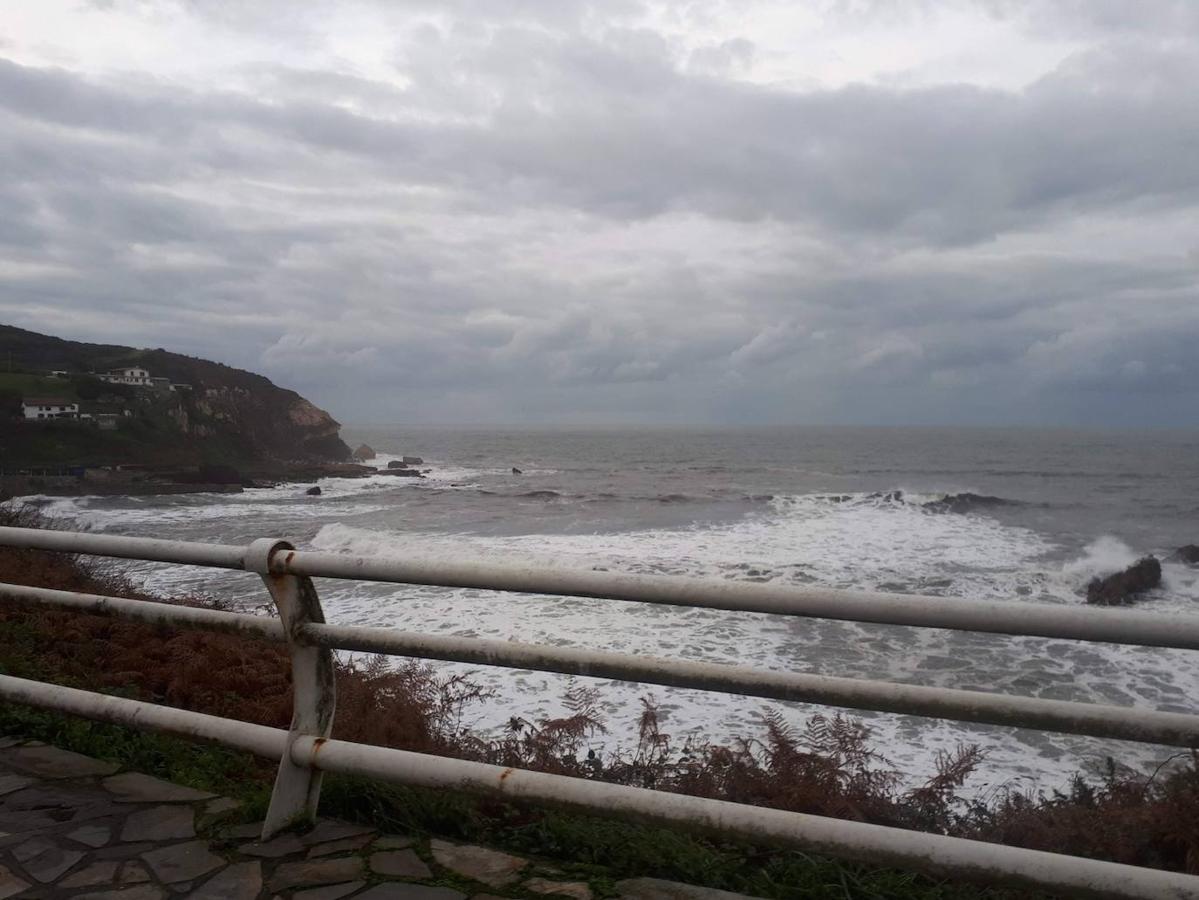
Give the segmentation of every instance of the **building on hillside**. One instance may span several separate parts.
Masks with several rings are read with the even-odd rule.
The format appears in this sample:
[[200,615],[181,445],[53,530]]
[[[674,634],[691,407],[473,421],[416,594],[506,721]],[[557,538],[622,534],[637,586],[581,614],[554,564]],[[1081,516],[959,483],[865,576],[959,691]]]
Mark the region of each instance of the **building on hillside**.
[[77,419],[79,415],[79,407],[78,402],[61,398],[47,397],[25,397],[22,402],[24,417],[27,420],[66,419]]
[[120,415],[113,413],[95,413],[94,418],[99,429],[103,431],[113,431],[117,429]]
[[102,380],[110,383],[146,387],[152,386],[153,381],[148,370],[137,367],[127,367],[109,370],[96,376]]

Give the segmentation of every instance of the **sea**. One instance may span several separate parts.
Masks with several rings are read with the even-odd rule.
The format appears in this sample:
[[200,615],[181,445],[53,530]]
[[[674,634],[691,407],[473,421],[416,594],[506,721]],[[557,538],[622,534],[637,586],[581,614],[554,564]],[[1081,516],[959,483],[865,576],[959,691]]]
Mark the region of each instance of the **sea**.
[[[1162,559],[1182,544],[1199,542],[1199,432],[1175,430],[1128,432],[1015,429],[800,427],[754,428],[489,428],[398,426],[342,429],[347,443],[373,446],[379,467],[405,454],[423,457],[427,478],[322,479],[319,497],[294,484],[230,495],[34,498],[63,525],[121,534],[241,544],[263,536],[286,538],[299,547],[366,555],[513,562],[790,585],[815,585],[951,597],[958,602],[1085,605],[1085,585],[1152,552]],[[1199,660],[1192,652],[656,606],[636,603],[320,579],[318,587],[328,621],[451,635],[519,640],[728,664],[1188,712],[1199,697]],[[594,749],[612,751],[635,746],[641,697],[653,696],[676,747],[690,741],[726,742],[762,736],[763,715],[774,709],[798,728],[823,708],[719,694],[438,662],[444,674],[467,672],[493,694],[468,709],[465,724],[493,733],[515,716],[533,720],[560,715],[572,683],[597,687],[608,730],[592,738]],[[870,730],[880,761],[914,785],[932,773],[938,753],[975,743],[988,757],[965,789],[979,798],[1003,789],[1050,790],[1105,766],[1107,759],[1146,773],[1176,754],[1175,749],[887,714],[853,712]],[[262,612],[267,598],[255,575],[135,562],[121,565],[129,576],[155,593],[223,596],[243,610]],[[1199,569],[1166,562],[1162,584],[1137,605],[1147,613],[1199,616]]]

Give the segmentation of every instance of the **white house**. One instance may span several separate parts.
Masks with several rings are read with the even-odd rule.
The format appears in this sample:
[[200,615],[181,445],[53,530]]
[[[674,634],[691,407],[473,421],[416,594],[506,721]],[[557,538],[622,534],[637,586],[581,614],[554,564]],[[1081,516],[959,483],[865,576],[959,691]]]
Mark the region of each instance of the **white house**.
[[153,381],[148,370],[137,367],[129,367],[110,370],[97,376],[102,380],[110,383],[148,387],[152,385]]
[[29,420],[60,419],[77,419],[79,415],[79,406],[77,402],[59,398],[37,397],[29,397],[22,400],[23,405],[24,419]]

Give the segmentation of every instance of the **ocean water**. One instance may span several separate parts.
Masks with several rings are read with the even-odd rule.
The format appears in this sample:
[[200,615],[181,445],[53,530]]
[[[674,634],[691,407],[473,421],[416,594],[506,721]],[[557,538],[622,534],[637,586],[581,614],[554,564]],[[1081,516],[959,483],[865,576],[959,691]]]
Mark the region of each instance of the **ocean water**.
[[[530,560],[589,568],[922,593],[975,602],[1082,604],[1085,584],[1150,552],[1163,556],[1182,544],[1199,542],[1199,432],[1118,433],[1032,430],[848,428],[682,429],[493,429],[398,427],[344,429],[348,443],[368,442],[380,453],[379,466],[402,453],[420,455],[433,470],[428,479],[325,479],[319,498],[294,485],[233,495],[40,500],[65,523],[116,533],[239,543],[263,536],[285,537],[301,547],[377,555],[436,554],[458,559]],[[1199,693],[1199,661],[1194,653],[600,601],[320,580],[318,586],[329,621],[459,635],[541,642],[761,667],[1192,712]],[[967,741],[984,747],[989,760],[967,787],[980,794],[1002,787],[1053,787],[1111,757],[1146,770],[1172,755],[1172,749],[884,714],[855,713],[869,724],[886,759],[913,780],[931,771],[935,754]],[[764,710],[775,707],[798,724],[818,708],[667,688],[599,682],[610,729],[594,743],[609,749],[633,743],[639,696],[654,695],[675,738],[723,740],[757,731]],[[439,663],[446,670],[473,672],[496,696],[471,711],[476,728],[499,728],[514,714],[532,718],[559,713],[568,677]],[[261,607],[266,596],[252,575],[144,563],[130,566],[130,574],[155,592],[229,595],[246,610]],[[1167,563],[1163,586],[1138,606],[1148,612],[1199,614],[1199,570]],[[926,504],[968,491],[1004,501],[959,512],[938,512]]]

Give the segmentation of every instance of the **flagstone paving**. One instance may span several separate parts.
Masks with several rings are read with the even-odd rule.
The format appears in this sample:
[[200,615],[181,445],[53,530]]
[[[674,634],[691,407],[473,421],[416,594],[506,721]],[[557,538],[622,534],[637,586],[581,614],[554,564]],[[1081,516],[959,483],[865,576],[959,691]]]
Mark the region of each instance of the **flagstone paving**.
[[[39,743],[0,737],[0,898],[78,898],[82,900],[163,900],[180,897],[214,900],[499,900],[510,897],[594,900],[591,887],[539,862],[488,848],[397,834],[383,834],[371,828],[325,819],[305,833],[289,833],[261,842],[259,824],[235,824],[238,805],[231,800],[134,772],[119,772],[116,765]],[[741,895],[643,877],[615,883],[620,900],[752,900]]]

